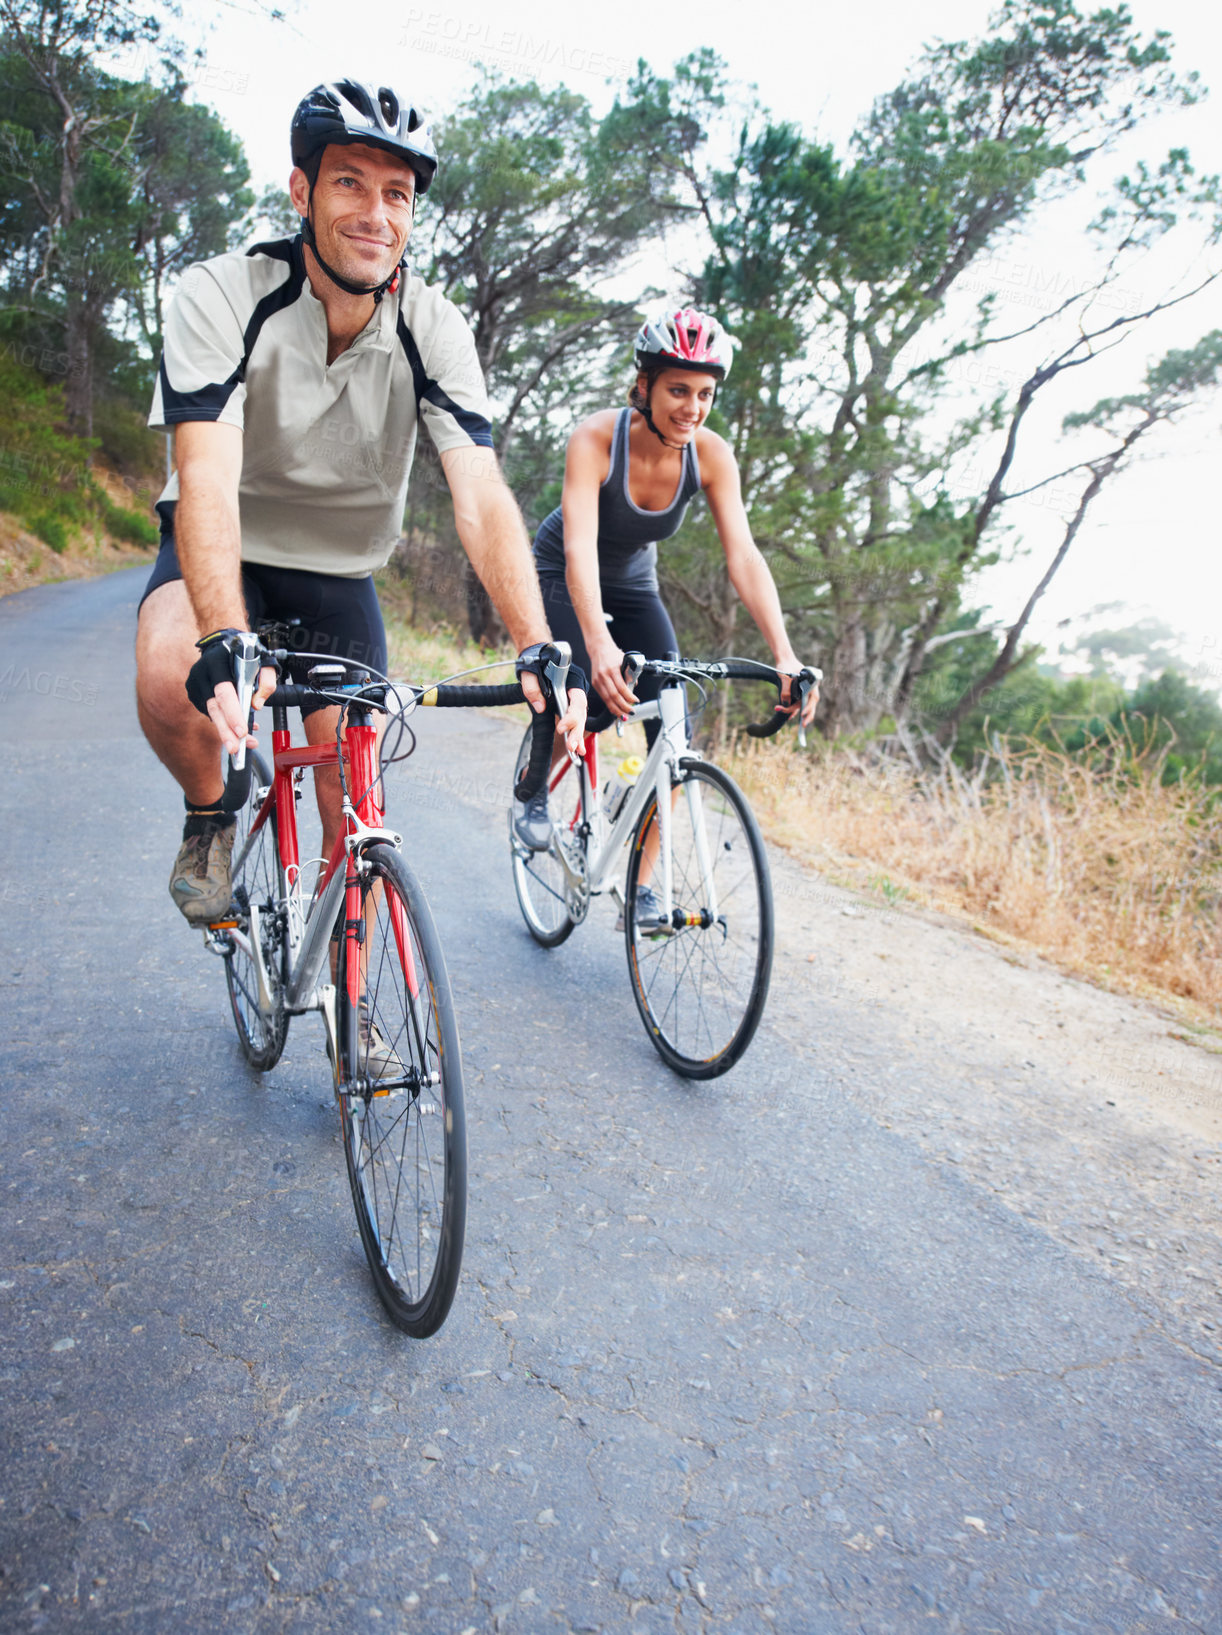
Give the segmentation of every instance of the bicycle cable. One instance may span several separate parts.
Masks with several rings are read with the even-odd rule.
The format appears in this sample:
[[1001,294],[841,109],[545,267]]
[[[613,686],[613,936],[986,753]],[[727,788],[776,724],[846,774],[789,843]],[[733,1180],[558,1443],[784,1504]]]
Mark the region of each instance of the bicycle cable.
[[[408,760],[418,746],[418,738],[408,720],[422,697],[432,689],[455,684],[468,677],[505,667],[513,660],[498,660],[464,669],[430,683],[397,682],[371,665],[358,666],[374,679],[360,686],[342,690],[318,686],[307,679],[304,684],[318,696],[338,706],[340,714],[336,729],[336,743],[341,792],[351,801],[342,749],[342,737],[348,711],[355,704],[365,701],[386,716],[387,723],[378,745],[378,771],[374,780],[353,805],[358,806],[383,780],[386,767]],[[334,655],[279,649],[276,656],[283,654],[282,662],[296,666],[306,659],[331,664],[354,664],[351,660],[337,659]],[[386,739],[392,720],[397,730],[392,753],[387,753]],[[388,689],[398,704],[397,709],[388,705],[384,689]],[[411,695],[407,702],[400,702],[403,689]],[[401,748],[406,736],[410,741],[406,748]]]

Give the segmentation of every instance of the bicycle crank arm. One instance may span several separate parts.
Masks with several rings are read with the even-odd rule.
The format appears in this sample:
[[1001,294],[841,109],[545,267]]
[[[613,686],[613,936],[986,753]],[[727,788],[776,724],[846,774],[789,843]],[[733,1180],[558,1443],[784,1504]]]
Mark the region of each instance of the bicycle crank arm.
[[333,1072],[333,1087],[338,1095],[340,1091],[338,1035],[337,1027],[336,990],[332,984],[327,984],[319,990],[320,1007],[324,1023],[328,1053]]
[[[259,1009],[264,1017],[269,1017],[273,1014],[274,1008],[263,952],[262,939],[260,932],[260,909],[252,903],[249,909],[250,922],[249,943],[249,953],[255,967]],[[234,932],[235,938],[242,934]]]
[[207,950],[224,958],[230,958],[235,948],[250,959],[255,969],[259,1011],[265,1017],[271,1017],[274,1011],[259,932],[258,909],[252,906],[250,910],[252,937],[243,932],[235,921],[221,921],[207,927],[203,933]]

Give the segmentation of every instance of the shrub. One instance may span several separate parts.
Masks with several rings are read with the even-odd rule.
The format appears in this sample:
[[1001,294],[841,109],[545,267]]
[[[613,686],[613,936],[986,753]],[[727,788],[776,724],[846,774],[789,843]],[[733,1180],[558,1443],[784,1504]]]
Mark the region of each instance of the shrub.
[[159,543],[160,533],[158,526],[149,517],[115,504],[103,495],[101,507],[101,519],[106,530],[113,537],[139,546],[152,547]]
[[71,542],[72,536],[64,519],[49,512],[37,512],[26,519],[32,532],[58,554],[62,554]]

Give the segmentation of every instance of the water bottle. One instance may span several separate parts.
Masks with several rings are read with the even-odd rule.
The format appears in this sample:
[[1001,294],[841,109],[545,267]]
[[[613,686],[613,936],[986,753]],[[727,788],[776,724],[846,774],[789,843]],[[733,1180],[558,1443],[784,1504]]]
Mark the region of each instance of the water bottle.
[[643,759],[637,755],[629,755],[619,764],[615,779],[609,780],[606,787],[607,815],[610,823],[614,824],[644,765]]

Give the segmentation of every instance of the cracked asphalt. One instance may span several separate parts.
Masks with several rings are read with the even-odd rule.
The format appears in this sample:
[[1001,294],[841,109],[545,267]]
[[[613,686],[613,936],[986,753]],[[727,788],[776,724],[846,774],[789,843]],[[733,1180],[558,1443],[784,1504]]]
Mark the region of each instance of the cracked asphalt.
[[[1078,1246],[1064,1219],[1125,1208],[1126,1177],[1074,1164],[1050,1134],[1048,1174],[1027,1136],[1015,1199],[991,1178],[1034,1074],[998,1077],[1001,1141],[978,1059],[914,1042],[877,998],[793,981],[783,958],[761,1035],[735,1071],[708,1086],[676,1080],[644,1038],[606,904],[557,952],[537,950],[522,929],[508,876],[503,795],[515,740],[487,716],[428,716],[413,760],[393,774],[390,810],[435,907],[459,1008],[470,1120],[471,1204],[463,1281],[449,1322],[433,1341],[410,1342],[384,1322],[359,1250],[316,1018],[294,1020],[283,1062],[261,1080],[240,1062],[220,969],[167,901],[179,802],[137,729],[130,676],[139,571],[0,599],[4,1092],[0,1630],[206,1632],[641,1632],[1024,1632],[1222,1631],[1219,1525],[1222,1424],[1216,1289],[1184,1308],[1157,1266],[1143,1279]],[[946,1142],[930,1126],[959,1091],[973,1110]]]

